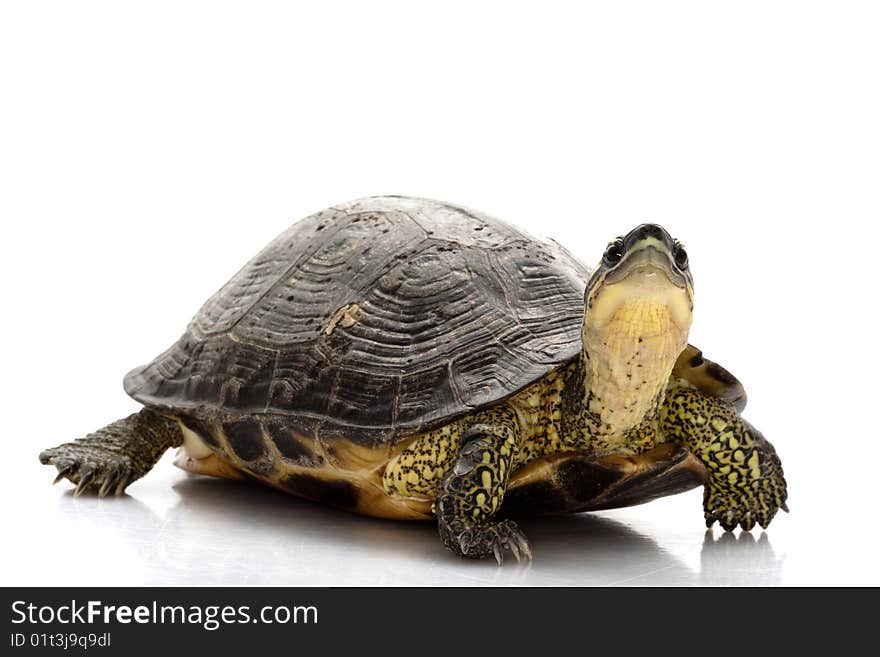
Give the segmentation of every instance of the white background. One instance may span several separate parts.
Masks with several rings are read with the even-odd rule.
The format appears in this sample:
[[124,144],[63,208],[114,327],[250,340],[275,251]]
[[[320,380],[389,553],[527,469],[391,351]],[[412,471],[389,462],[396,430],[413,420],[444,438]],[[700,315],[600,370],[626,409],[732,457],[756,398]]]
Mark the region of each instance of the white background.
[[[338,3],[195,3],[6,2],[0,9],[0,189],[2,314],[2,584],[503,584],[880,584],[878,565],[876,285],[880,208],[880,13],[872,2],[608,3]],[[745,415],[777,445],[789,480],[791,515],[780,514],[766,534],[704,537],[699,491],[627,510],[525,523],[536,557],[528,568],[463,562],[444,552],[432,526],[362,519],[254,486],[186,476],[165,459],[123,499],[72,498],[69,484],[49,485],[54,473],[36,462],[40,449],[77,437],[138,408],[121,390],[122,375],[172,344],[201,303],[261,247],[293,221],[340,201],[386,193],[434,197],[474,207],[556,240],[592,265],[608,239],[647,219],[662,224],[689,246],[697,293],[691,340],[743,380],[751,397]]]

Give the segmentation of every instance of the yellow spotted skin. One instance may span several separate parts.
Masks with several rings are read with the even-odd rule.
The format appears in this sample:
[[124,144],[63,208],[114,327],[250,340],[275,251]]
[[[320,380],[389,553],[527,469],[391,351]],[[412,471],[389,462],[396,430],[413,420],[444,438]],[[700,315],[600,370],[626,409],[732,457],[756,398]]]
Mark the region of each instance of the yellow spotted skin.
[[[559,370],[548,373],[545,377],[512,397],[501,405],[519,429],[520,440],[512,466],[513,471],[541,456],[574,451],[585,452],[600,456],[612,453],[635,455],[654,447],[663,440],[659,438],[656,408],[637,426],[625,432],[598,431],[578,394],[583,388],[582,363],[575,362]],[[415,436],[404,450],[389,461],[383,476],[383,487],[389,495],[405,498],[433,499],[445,473],[457,456],[462,436],[474,423],[474,417],[464,417],[436,429]]]
[[582,401],[584,393],[584,362],[580,359],[562,369],[554,371],[509,399],[474,415],[461,418],[439,428],[416,436],[386,466],[381,483],[390,497],[434,501],[433,508],[443,543],[454,552],[470,558],[493,556],[500,560],[504,551],[509,549],[516,555],[528,554],[528,544],[512,521],[491,522],[492,518],[501,506],[511,473],[542,456],[576,451],[600,456],[608,453],[637,454],[657,445],[658,420],[656,409],[638,425],[624,432],[593,431],[592,417]]
[[390,461],[384,471],[382,483],[385,490],[389,495],[403,498],[426,499],[433,499],[443,476],[451,463],[457,455],[461,436],[470,424],[470,420],[465,418],[454,421],[435,430],[423,433],[414,438],[404,450]]
[[438,489],[434,505],[440,536],[445,546],[457,553],[470,558],[483,558],[494,555],[499,561],[504,550],[509,549],[518,557],[529,554],[528,543],[512,521],[489,522],[501,504],[510,474],[518,458],[520,439],[520,428],[517,416],[512,407],[505,403],[475,414],[467,431],[458,436],[459,448],[454,462],[446,471]]
[[748,531],[757,523],[766,528],[780,507],[786,510],[787,487],[780,461],[773,447],[760,432],[739,416],[731,406],[705,394],[683,383],[670,388],[660,414],[661,427],[668,438],[689,446],[708,469],[709,477],[704,493],[704,509],[707,527],[718,521],[728,532],[738,525]]
[[[436,500],[433,509],[439,520],[443,507],[497,532],[499,523],[487,523],[501,505],[509,475],[539,457],[566,452],[581,452],[601,456],[610,453],[636,455],[668,441],[688,446],[710,472],[703,503],[708,526],[717,521],[728,531],[739,525],[748,531],[758,524],[765,528],[779,508],[785,508],[787,492],[781,465],[772,445],[737,413],[733,405],[694,387],[686,379],[672,378],[652,410],[639,424],[625,432],[608,432],[588,403],[584,403],[584,363],[577,362],[552,373],[504,402],[477,415],[460,418],[437,429],[417,435],[386,466],[381,482],[385,492],[394,499]],[[480,439],[479,460],[469,465],[468,435]],[[483,539],[479,557],[494,543]],[[474,533],[458,527],[468,543]],[[515,538],[516,532],[505,524],[504,531]],[[448,541],[462,540],[447,530]],[[466,550],[460,545],[449,546],[461,554]],[[469,472],[479,466],[479,476]]]
[[563,396],[567,383],[577,368],[577,364],[572,364],[562,370],[551,372],[540,381],[524,390],[512,398],[509,403],[516,412],[523,430],[523,434],[516,465],[520,466],[530,462],[538,457],[559,452],[574,451],[586,447],[574,437],[564,432],[562,423],[563,405]]
[[[514,422],[520,438],[511,466],[513,470],[541,456],[561,452],[587,449],[589,445],[575,439],[564,440],[561,427],[562,413],[562,397],[566,381],[577,365],[571,365],[564,369],[552,372],[539,381],[525,389],[500,406],[487,411],[483,418],[503,419],[505,423]],[[413,438],[407,447],[390,461],[383,476],[383,486],[388,494],[404,498],[433,499],[448,468],[457,457],[463,434],[476,422],[473,416],[458,419],[435,430],[423,433]]]

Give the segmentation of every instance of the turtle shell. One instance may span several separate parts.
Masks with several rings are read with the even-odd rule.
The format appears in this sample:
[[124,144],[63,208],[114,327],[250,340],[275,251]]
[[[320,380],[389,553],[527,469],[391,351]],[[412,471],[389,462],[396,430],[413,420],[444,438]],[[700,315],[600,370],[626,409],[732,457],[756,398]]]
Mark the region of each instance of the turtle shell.
[[376,444],[431,427],[511,395],[579,354],[584,290],[590,271],[557,243],[540,241],[495,218],[448,203],[405,197],[372,197],[332,207],[296,223],[274,240],[203,305],[182,336],[171,348],[125,377],[125,391],[141,403],[173,412],[207,409],[228,414],[269,413],[286,416],[293,427],[321,438],[343,437],[366,444]]

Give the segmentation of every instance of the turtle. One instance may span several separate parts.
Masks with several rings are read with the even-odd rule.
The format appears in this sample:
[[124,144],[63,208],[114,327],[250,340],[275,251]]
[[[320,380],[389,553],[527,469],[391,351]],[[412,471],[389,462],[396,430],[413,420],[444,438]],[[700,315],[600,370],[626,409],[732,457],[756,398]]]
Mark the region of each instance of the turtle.
[[444,547],[465,558],[531,558],[531,547],[516,522],[518,517],[575,513],[632,506],[704,485],[704,515],[708,528],[718,521],[725,531],[766,527],[779,509],[786,510],[787,486],[775,448],[742,415],[747,396],[740,381],[687,342],[693,310],[693,280],[685,247],[658,224],[642,224],[608,244],[593,271],[555,241],[537,239],[505,222],[462,206],[421,198],[379,195],[337,205],[296,222],[261,251],[204,304],[173,346],[124,377],[124,389],[143,408],[78,440],[41,452],[39,459],[77,486],[74,494],[122,495],[130,484],[147,473],[168,448],[178,447],[175,464],[191,473],[258,482],[332,507],[383,518],[435,520]]

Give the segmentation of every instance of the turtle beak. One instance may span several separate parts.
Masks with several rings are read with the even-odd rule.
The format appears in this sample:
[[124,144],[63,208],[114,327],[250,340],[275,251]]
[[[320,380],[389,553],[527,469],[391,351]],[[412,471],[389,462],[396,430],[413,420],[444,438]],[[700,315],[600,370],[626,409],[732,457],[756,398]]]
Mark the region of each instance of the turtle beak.
[[[691,323],[693,304],[693,291],[689,272],[681,270],[675,263],[672,251],[673,241],[661,227],[646,224],[631,232],[625,239],[624,256],[617,265],[605,272],[604,277],[591,296],[589,308],[590,322],[593,326],[600,329],[625,306],[636,304],[641,308],[667,309],[670,318],[679,330],[688,331]],[[642,321],[648,321],[653,315],[653,311],[642,316]]]
[[620,262],[606,274],[606,283],[613,284],[640,271],[663,273],[670,283],[681,289],[692,286],[689,272],[676,264],[674,254],[675,242],[666,230],[655,224],[643,224],[633,229],[624,239],[624,255]]
[[605,280],[606,284],[614,284],[633,276],[640,275],[649,278],[662,275],[667,283],[679,288],[687,287],[688,282],[686,277],[675,265],[670,253],[660,246],[647,242],[639,243],[637,250],[628,252],[624,260],[607,275]]

